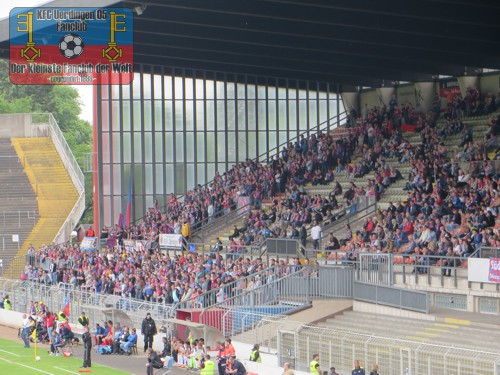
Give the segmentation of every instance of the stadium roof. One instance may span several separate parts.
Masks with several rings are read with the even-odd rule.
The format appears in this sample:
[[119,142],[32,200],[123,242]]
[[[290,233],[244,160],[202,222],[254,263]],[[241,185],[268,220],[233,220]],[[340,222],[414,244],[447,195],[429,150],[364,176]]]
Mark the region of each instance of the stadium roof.
[[[113,6],[137,8],[141,14],[135,17],[135,62],[139,63],[240,74],[327,82],[348,85],[377,87],[387,81],[428,81],[439,75],[456,76],[474,72],[476,68],[500,69],[500,3],[493,1],[427,0],[374,1],[370,0],[149,0],[145,1],[113,0],[87,0],[84,6]],[[8,31],[8,20],[1,20],[0,25],[0,54],[8,57]],[[45,6],[77,6],[83,2],[75,0],[56,0]]]

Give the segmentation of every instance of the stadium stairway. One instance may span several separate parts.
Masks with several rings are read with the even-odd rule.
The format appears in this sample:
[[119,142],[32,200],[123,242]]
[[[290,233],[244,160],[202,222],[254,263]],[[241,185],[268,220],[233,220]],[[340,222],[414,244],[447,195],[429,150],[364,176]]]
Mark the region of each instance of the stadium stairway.
[[[13,138],[12,143],[17,154],[24,166],[24,170],[33,189],[36,193],[38,200],[38,206],[39,218],[35,226],[19,250],[17,256],[25,255],[31,243],[36,249],[44,244],[50,244],[56,236],[78,199],[78,194],[53,143],[50,138]],[[24,264],[12,264],[11,271],[12,275],[20,274]]]
[[[430,320],[423,320],[354,311],[346,311],[342,314],[338,314],[318,324],[321,327],[356,333],[369,334],[375,336],[396,338],[442,345],[452,345],[458,347],[487,351],[491,349],[491,342],[500,343],[500,332],[496,326],[472,321],[471,320],[437,316],[429,316]],[[483,339],[488,336],[488,340]]]
[[[10,139],[0,139],[0,185],[2,188],[0,190],[0,249],[4,267],[13,259],[18,252],[20,244],[26,241],[35,224],[38,217],[38,209],[37,198],[34,191],[12,144]],[[18,235],[20,243],[12,242],[12,235]]]

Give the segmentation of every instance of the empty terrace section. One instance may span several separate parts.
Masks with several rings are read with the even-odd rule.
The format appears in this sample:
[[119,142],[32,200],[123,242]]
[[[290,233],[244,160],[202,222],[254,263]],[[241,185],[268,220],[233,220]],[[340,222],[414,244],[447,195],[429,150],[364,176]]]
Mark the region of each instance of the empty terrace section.
[[37,248],[44,244],[51,244],[78,200],[78,193],[57,151],[50,138],[13,138],[12,143],[23,166],[38,199],[39,220],[35,226],[17,255],[24,255],[27,251],[30,244]]

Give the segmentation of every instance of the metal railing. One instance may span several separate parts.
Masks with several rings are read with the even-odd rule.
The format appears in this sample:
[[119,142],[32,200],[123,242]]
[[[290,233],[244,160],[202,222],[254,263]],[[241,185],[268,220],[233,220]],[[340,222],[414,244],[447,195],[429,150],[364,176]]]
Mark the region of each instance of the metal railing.
[[[352,291],[353,269],[349,267],[341,267],[329,266],[321,267],[309,265],[303,266],[291,266],[291,273],[285,275],[261,285],[257,279],[257,284],[248,284],[246,288],[236,295],[229,297],[221,290],[217,293],[215,302],[204,309],[200,316],[201,322],[219,329],[227,334],[233,335],[243,333],[247,330],[253,328],[264,316],[287,314],[310,305],[312,299],[325,298],[352,298]],[[230,325],[223,319],[229,319]]]
[[[372,334],[369,330],[364,332],[332,327],[321,325],[305,324],[288,320],[273,324],[278,328],[277,339],[267,341],[270,351],[277,352],[279,363],[289,362],[295,370],[308,372],[312,355],[317,352],[320,356],[322,369],[334,366],[340,374],[351,374],[354,360],[359,360],[360,364],[368,370],[373,363],[377,363],[383,370],[382,374],[402,375],[421,374],[432,375],[455,374],[494,375],[500,370],[500,352],[497,345],[493,346],[491,342],[485,342],[483,348],[477,346],[473,349],[463,344],[466,339],[461,336],[457,338],[458,343],[449,338],[454,345],[442,345],[434,343],[412,340],[405,337],[411,331],[411,327],[400,336],[394,333]],[[244,341],[250,345],[254,342]]]
[[[287,313],[301,308],[309,303],[308,288],[306,288],[305,293],[292,293],[294,292],[286,281],[293,278],[305,279],[304,269],[301,269],[293,273],[284,276],[274,281],[260,286],[248,285],[246,289],[240,294],[229,298],[223,294],[223,288],[216,297],[216,302],[203,310],[200,316],[200,322],[207,325],[217,328],[225,334],[233,335],[244,332],[265,316]],[[228,318],[228,313],[237,322],[241,322],[241,325],[237,323],[233,325],[228,326],[224,317]],[[244,318],[247,313],[251,314],[252,320],[245,320]]]
[[267,282],[267,276],[270,274],[277,277],[291,273],[295,269],[291,266],[273,266],[240,278],[238,278],[231,282],[205,292],[187,300],[182,300],[175,304],[171,310],[172,318],[176,318],[177,311],[189,308],[206,308],[217,301],[217,295],[223,293],[228,298],[236,297],[244,292],[250,283],[257,279]]
[[68,238],[72,230],[79,220],[85,209],[85,183],[83,173],[73,153],[55,119],[51,113],[32,113],[30,117],[32,137],[47,136],[51,139],[75,187],[79,197],[72,210],[61,227],[54,239],[55,242],[63,242]]
[[496,248],[484,246],[482,246],[471,256],[474,256],[480,258],[500,258],[500,248]]
[[250,245],[246,246],[242,245],[215,244],[195,243],[189,242],[184,245],[183,250],[186,251],[202,255],[213,255],[216,253],[229,258],[236,259],[242,257],[249,257],[254,258],[260,256],[260,245]]
[[[445,286],[445,279],[451,279],[454,287],[458,287],[458,281],[460,278],[467,279],[467,275],[460,274],[460,270],[466,270],[465,262],[467,261],[467,257],[432,255],[405,254],[399,253],[389,254],[359,253],[355,262],[356,272],[356,280],[358,281],[390,286],[396,284],[409,284],[418,285],[421,280],[425,280],[426,285],[431,285],[437,282],[439,287]],[[348,259],[344,263],[351,263]],[[361,263],[357,262],[361,259]]]
[[229,230],[229,226],[237,222],[251,212],[251,206],[248,204],[243,206],[232,209],[229,213],[225,214],[221,211],[221,216],[217,217],[213,217],[207,218],[199,222],[195,223],[196,227],[195,229],[192,229],[192,238],[196,238],[204,244],[209,237],[209,236],[216,233],[223,228]]
[[332,232],[337,233],[342,231],[344,226],[347,225],[353,226],[355,224],[361,221],[367,217],[372,215],[376,212],[377,206],[376,197],[358,197],[356,203],[350,207],[346,209],[346,215],[340,219],[333,222],[323,228],[322,233],[322,242]]
[[419,312],[428,313],[429,309],[428,302],[429,300],[427,292],[417,291],[404,289],[381,285],[357,282],[353,282],[353,299],[373,303],[379,305],[384,305],[407,310]]

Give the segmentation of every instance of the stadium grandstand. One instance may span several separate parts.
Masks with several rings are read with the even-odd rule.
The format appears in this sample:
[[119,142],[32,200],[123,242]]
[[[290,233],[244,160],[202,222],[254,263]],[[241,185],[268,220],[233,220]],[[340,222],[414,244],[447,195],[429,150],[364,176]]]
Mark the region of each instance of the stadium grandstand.
[[[0,303],[0,325],[19,328],[22,314],[64,313],[76,335],[84,332],[78,318],[84,310],[92,326],[110,321],[141,331],[132,356],[115,359],[94,354],[94,361],[134,373],[144,372],[146,346],[144,319],[149,312],[159,328],[152,347],[162,353],[162,336],[175,347],[175,374],[200,367],[201,352],[216,355],[215,348],[228,337],[249,374],[278,374],[290,367],[295,374],[315,373],[316,360],[324,373],[363,374],[354,364],[357,360],[367,373],[379,374],[500,375],[500,187],[500,70],[499,6],[457,1],[273,1],[169,1],[88,0],[86,8],[128,8],[134,13],[134,77],[132,84],[94,85],[94,149],[82,164],[74,158],[52,114],[0,114]],[[84,174],[92,175],[94,196],[93,225],[78,225],[85,206]],[[9,20],[0,20],[0,57],[9,58]],[[76,8],[80,3],[72,0],[54,0],[43,8]],[[252,359],[260,345],[260,361]]]

